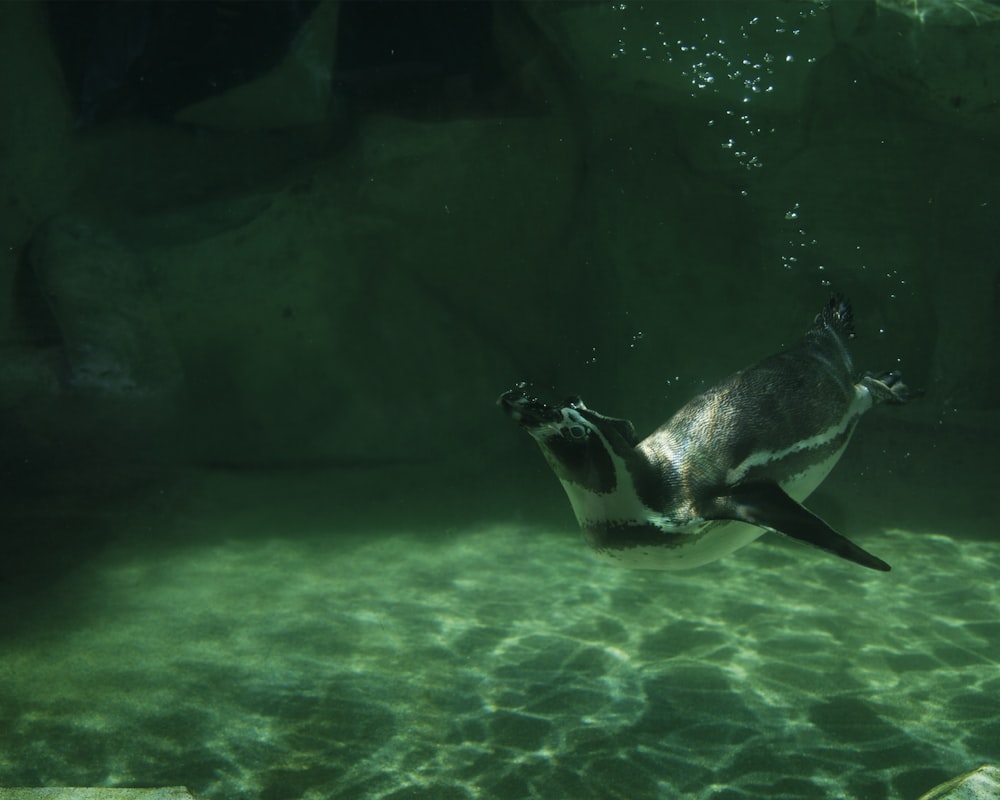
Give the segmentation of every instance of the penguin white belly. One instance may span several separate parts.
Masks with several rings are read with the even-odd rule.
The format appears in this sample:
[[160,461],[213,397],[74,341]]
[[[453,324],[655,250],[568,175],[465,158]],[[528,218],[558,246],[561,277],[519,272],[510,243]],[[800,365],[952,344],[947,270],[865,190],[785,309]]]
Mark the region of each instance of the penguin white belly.
[[[640,545],[627,548],[595,548],[595,552],[601,560],[613,565],[634,569],[659,570],[683,570],[698,567],[717,560],[754,541],[765,533],[765,529],[745,523],[733,521],[705,523],[705,531],[675,535],[671,546]],[[665,540],[669,534],[664,533]]]
[[[717,560],[741,548],[762,536],[766,529],[743,522],[732,521],[706,523],[704,531],[679,535],[691,540],[673,546],[656,548],[640,546],[621,550],[609,549],[598,551],[599,558],[609,563],[633,569],[681,570],[699,567]],[[781,485],[789,496],[800,502],[809,496],[826,477],[839,460],[845,448],[841,448],[830,457],[795,476]]]
[[[699,567],[717,560],[760,538],[768,529],[738,521],[714,521],[700,524],[699,529],[663,533],[664,546],[640,546],[629,548],[595,548],[598,555],[605,562],[632,569],[667,570],[681,570]],[[788,495],[799,502],[807,498],[826,477],[839,460],[846,448],[846,444],[826,459],[813,465],[803,472],[780,484]]]
[[[575,483],[563,480],[562,484],[579,524],[597,555],[605,562],[633,569],[662,570],[682,570],[698,567],[719,559],[759,538],[768,528],[737,521],[697,520],[679,527],[668,523],[661,514],[654,513],[644,504],[630,481],[618,479],[613,490],[603,493],[584,491]],[[778,483],[790,497],[800,502],[810,495],[835,466],[846,448],[850,428],[870,403],[865,392],[859,392],[857,398],[842,420],[813,438],[812,445],[818,447],[840,436],[843,444],[825,458],[811,463],[806,469]],[[604,544],[604,537],[592,535],[595,528],[630,528],[637,525],[647,527],[653,532],[642,538],[642,544],[626,547],[609,547]],[[798,445],[787,452],[759,453],[731,472],[743,474],[751,467],[767,469],[803,448]],[[628,474],[625,463],[612,452],[609,458],[618,477]]]
[[829,457],[813,465],[800,474],[794,475],[779,484],[790,497],[799,502],[805,500],[822,482],[832,470],[841,457],[846,448],[846,444]]

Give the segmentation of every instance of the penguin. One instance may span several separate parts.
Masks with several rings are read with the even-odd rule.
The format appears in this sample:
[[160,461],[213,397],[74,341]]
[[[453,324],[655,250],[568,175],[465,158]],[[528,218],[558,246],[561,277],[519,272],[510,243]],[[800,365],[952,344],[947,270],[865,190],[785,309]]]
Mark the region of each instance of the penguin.
[[789,347],[739,371],[694,398],[646,438],[640,440],[631,422],[590,410],[579,397],[570,397],[559,405],[550,405],[530,395],[524,382],[501,395],[497,402],[504,413],[534,438],[564,488],[587,542],[601,557],[613,563],[639,569],[685,569],[711,563],[772,530],[873,570],[888,571],[891,566],[834,530],[801,504],[829,473],[843,453],[861,415],[879,403],[902,404],[922,394],[907,387],[898,371],[856,376],[847,344],[854,335],[852,307],[845,297],[834,294],[802,337]]

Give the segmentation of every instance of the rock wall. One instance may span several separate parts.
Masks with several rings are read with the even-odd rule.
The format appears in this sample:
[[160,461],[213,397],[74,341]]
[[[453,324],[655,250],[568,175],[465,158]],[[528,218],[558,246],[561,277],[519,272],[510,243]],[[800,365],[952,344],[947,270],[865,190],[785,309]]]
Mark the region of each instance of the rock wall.
[[[994,97],[996,20],[912,14],[888,6],[776,2],[749,10],[737,4],[499,4],[489,29],[503,78],[480,91],[462,76],[442,78],[422,113],[337,94],[337,69],[287,69],[288,63],[335,64],[336,14],[324,3],[324,36],[309,38],[310,60],[285,59],[281,80],[254,82],[263,109],[282,107],[281,120],[253,114],[233,126],[231,106],[202,99],[183,125],[125,117],[73,128],[73,105],[39,6],[3,6],[0,172],[7,195],[0,217],[6,243],[0,259],[0,405],[5,471],[56,448],[81,465],[97,447],[148,459],[255,467],[489,462],[520,446],[492,409],[493,398],[515,380],[532,380],[541,394],[581,393],[594,405],[648,427],[705,384],[788,341],[807,324],[832,287],[853,296],[859,319],[858,366],[877,370],[901,365],[930,395],[909,419],[929,423],[996,412],[1000,345],[993,236],[1000,110]],[[272,98],[300,73],[332,93],[325,119],[312,86],[305,117]]]

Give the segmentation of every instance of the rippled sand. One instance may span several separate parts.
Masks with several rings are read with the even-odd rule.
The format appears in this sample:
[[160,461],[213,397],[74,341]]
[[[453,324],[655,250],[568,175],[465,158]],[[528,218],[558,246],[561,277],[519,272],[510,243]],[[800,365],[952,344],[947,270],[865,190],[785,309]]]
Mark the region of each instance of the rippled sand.
[[630,572],[603,565],[591,556],[576,534],[503,525],[420,536],[391,531],[357,536],[315,527],[247,536],[247,518],[228,522],[187,520],[193,536],[156,547],[114,546],[30,602],[35,627],[3,639],[0,655],[0,785],[186,785],[201,798],[752,798],[911,799],[953,775],[1000,757],[1000,545],[956,542],[943,536],[895,530],[854,536],[893,565],[893,573],[875,573],[769,535],[720,563],[685,573]]

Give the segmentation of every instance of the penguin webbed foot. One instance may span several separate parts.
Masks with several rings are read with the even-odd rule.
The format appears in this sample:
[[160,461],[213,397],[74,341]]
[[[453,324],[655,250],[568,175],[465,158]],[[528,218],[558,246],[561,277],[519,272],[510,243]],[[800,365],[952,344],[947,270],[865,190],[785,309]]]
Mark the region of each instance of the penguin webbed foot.
[[900,405],[923,396],[925,392],[920,389],[912,389],[903,382],[901,372],[894,370],[877,375],[873,373],[867,373],[862,377],[861,382],[870,392],[875,403],[886,403]]
[[716,499],[714,508],[703,515],[705,519],[724,519],[740,521],[780,533],[788,537],[821,549],[865,567],[880,571],[890,571],[890,565],[847,539],[790,497],[778,484],[770,482],[760,482],[738,486]]

